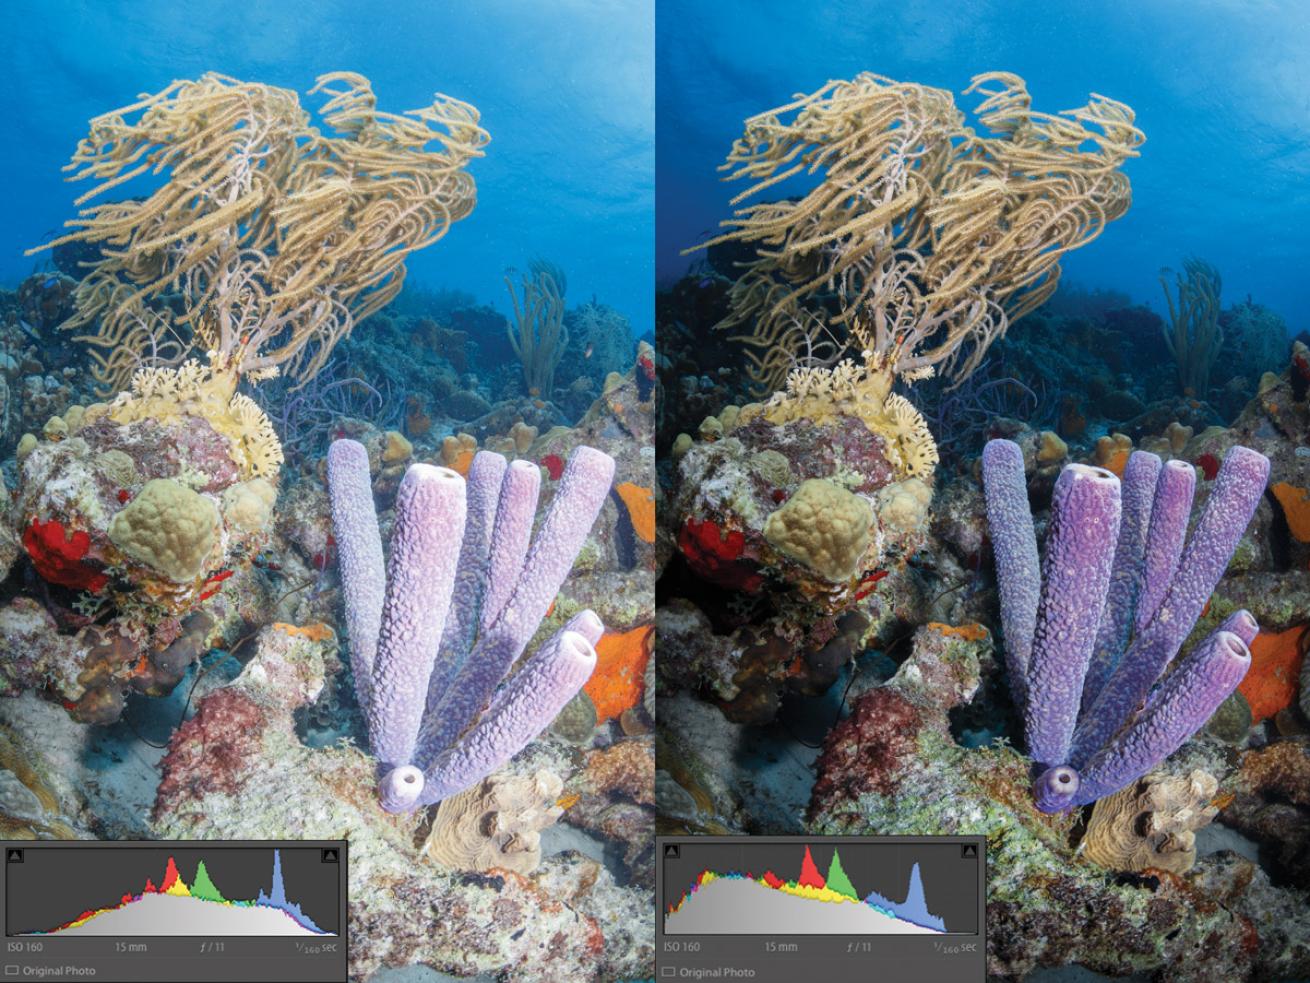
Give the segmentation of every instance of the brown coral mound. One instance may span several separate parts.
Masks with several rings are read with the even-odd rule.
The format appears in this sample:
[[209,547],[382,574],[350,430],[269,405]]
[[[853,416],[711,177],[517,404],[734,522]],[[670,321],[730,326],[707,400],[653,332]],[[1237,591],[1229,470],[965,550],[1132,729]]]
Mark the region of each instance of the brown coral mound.
[[[723,167],[727,180],[748,179],[752,185],[733,199],[734,206],[796,176],[820,178],[804,196],[747,204],[722,224],[732,230],[698,248],[729,240],[755,244],[757,255],[732,288],[726,327],[752,326],[742,338],[751,348],[756,382],[776,390],[793,367],[838,361],[851,343],[842,333],[856,317],[869,319],[875,352],[892,358],[898,373],[942,367],[964,376],[978,366],[989,344],[1004,334],[1010,322],[1038,307],[1056,289],[1063,254],[1090,241],[1130,207],[1130,185],[1119,168],[1145,140],[1128,106],[1095,94],[1084,107],[1053,115],[1034,111],[1022,78],[996,71],[975,77],[967,92],[984,96],[976,116],[991,135],[976,134],[946,91],[863,73],[850,81],[831,81],[817,91],[747,120]],[[831,316],[821,307],[820,295],[836,293],[839,311]]]

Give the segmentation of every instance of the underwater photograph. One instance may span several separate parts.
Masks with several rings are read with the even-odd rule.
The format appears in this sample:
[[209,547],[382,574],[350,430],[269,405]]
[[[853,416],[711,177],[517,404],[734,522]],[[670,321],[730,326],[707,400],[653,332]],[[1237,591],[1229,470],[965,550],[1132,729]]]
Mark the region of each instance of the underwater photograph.
[[338,0],[12,0],[4,6],[7,212],[0,253],[0,977],[139,983],[701,983],[1310,983],[1310,196],[1310,5],[1294,0],[1034,4],[1011,0],[406,0],[369,6]]
[[[700,922],[726,934],[748,930],[732,905],[799,934],[770,951],[800,979],[1283,981],[1310,979],[1310,320],[1310,238],[1310,9],[1299,3],[772,2],[659,0],[656,33],[657,831],[680,852],[679,885],[663,889],[658,946]],[[967,908],[952,915],[927,853],[880,881],[859,852],[863,837],[895,837],[910,852],[943,835],[959,840],[957,860],[986,856],[985,966],[974,975],[823,975],[812,934],[858,924],[868,933],[978,933]]]
[[7,218],[0,258],[0,821],[6,846],[6,976],[84,976],[70,952],[102,980],[610,981],[653,978],[655,481],[653,0],[376,4],[193,0],[20,0],[4,5]]

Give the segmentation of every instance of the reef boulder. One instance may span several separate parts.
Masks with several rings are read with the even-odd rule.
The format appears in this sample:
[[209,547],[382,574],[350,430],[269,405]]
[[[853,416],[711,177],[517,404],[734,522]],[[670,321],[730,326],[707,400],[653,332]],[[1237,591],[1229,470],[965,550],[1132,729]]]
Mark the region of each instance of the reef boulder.
[[235,568],[257,554],[270,526],[277,486],[269,478],[245,475],[227,437],[198,416],[116,422],[98,409],[72,414],[23,457],[14,512],[25,549],[37,573],[50,584],[83,594],[82,607],[110,604],[121,610],[149,610],[168,616],[183,615],[217,592]]

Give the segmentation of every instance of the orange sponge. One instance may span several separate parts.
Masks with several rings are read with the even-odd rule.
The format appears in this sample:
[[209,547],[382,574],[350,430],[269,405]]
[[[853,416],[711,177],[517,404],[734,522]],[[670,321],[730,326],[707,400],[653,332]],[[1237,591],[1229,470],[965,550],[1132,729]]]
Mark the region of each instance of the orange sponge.
[[1310,543],[1310,491],[1284,482],[1279,482],[1272,485],[1271,490],[1281,506],[1286,517],[1291,535],[1300,542]]
[[1250,705],[1253,723],[1257,723],[1274,715],[1294,702],[1297,696],[1299,676],[1304,655],[1302,639],[1307,630],[1307,625],[1299,625],[1279,633],[1261,632],[1250,646],[1252,663],[1239,689]]
[[628,482],[616,484],[615,490],[623,502],[631,519],[634,530],[639,538],[645,542],[652,543],[655,537],[655,503],[652,489]]
[[639,702],[643,696],[645,668],[653,647],[654,625],[647,624],[623,633],[606,632],[596,646],[598,660],[595,670],[584,688],[595,707],[599,723],[616,717]]

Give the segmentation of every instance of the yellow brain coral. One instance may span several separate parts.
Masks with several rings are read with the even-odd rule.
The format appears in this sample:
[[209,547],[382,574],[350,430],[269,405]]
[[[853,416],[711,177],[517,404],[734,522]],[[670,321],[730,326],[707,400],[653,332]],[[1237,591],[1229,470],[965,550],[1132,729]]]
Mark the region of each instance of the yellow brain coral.
[[108,529],[109,540],[126,556],[149,567],[175,583],[184,583],[195,579],[204,569],[206,559],[213,548],[218,535],[219,517],[217,508],[212,500],[171,479],[153,479],[111,522]]
[[770,515],[764,526],[764,538],[782,554],[805,565],[830,582],[841,583],[861,572],[863,561],[875,534],[873,509],[869,501],[826,479],[808,479],[786,503]]

